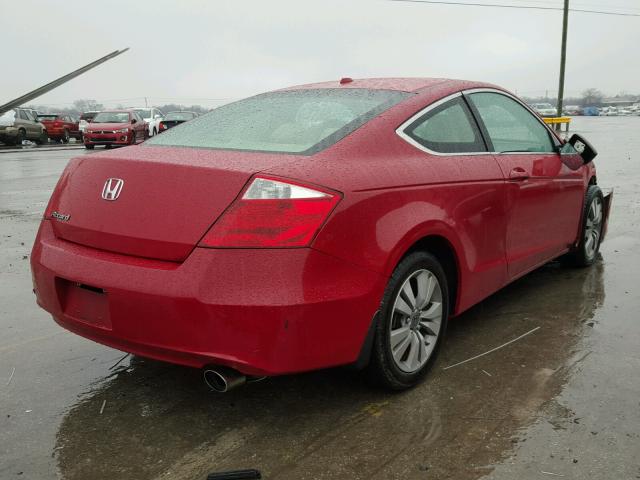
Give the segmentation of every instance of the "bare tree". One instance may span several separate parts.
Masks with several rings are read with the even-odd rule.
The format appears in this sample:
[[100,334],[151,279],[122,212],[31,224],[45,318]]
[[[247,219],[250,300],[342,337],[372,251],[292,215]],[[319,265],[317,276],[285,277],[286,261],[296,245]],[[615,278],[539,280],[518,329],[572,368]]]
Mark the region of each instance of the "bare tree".
[[582,93],[582,97],[581,101],[583,106],[598,106],[602,101],[605,95],[601,91],[595,88],[589,88]]
[[104,109],[104,106],[102,104],[98,103],[94,100],[90,99],[80,99],[73,102],[75,109],[80,112],[93,111],[99,111]]

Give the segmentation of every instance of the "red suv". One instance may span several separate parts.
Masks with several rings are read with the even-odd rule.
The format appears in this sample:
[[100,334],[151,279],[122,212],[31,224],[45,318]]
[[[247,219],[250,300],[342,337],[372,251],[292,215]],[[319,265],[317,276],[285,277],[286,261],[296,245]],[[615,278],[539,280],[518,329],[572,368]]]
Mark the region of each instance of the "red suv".
[[112,110],[97,113],[85,130],[84,135],[84,144],[87,149],[92,149],[97,145],[103,145],[108,148],[113,145],[132,145],[145,140],[148,136],[147,126],[145,121],[133,110]]
[[38,114],[38,119],[45,127],[47,131],[48,137],[52,140],[60,141],[67,144],[69,140],[72,137],[79,139],[83,138],[80,132],[78,122],[72,119],[69,115],[57,114]]

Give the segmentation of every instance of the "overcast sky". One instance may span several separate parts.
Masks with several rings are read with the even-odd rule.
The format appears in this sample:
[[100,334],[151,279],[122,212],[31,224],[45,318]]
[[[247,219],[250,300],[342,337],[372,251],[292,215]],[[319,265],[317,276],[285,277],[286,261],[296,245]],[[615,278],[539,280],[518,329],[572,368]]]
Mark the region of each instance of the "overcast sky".
[[[116,49],[131,47],[130,51],[34,101],[38,104],[65,106],[77,98],[93,98],[110,106],[143,104],[145,95],[150,104],[178,103],[214,105],[217,99],[232,99],[288,85],[335,79],[342,77],[417,76],[447,77],[489,81],[531,97],[557,91],[562,14],[558,11],[517,10],[404,3],[381,0],[247,0],[117,1],[99,2],[66,0],[62,2],[19,0],[20,11],[0,19],[0,38],[3,49],[0,77],[0,104]],[[640,17],[619,17],[572,13],[570,17],[566,89],[570,96],[593,86],[613,95],[619,91],[640,92]],[[639,0],[571,0],[571,6],[640,13]],[[562,0],[494,0],[488,3],[527,5],[562,6]]]

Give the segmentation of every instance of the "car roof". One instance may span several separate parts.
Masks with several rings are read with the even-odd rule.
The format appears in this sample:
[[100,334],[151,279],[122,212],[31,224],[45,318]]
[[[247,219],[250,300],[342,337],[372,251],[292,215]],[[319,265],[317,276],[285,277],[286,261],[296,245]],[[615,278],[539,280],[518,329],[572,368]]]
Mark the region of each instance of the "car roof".
[[458,85],[462,88],[468,88],[494,86],[485,83],[443,78],[396,77],[388,78],[339,79],[332,81],[299,85],[285,88],[280,90],[316,89],[337,88],[356,88],[378,90],[392,90],[408,92],[416,92],[433,87],[437,85],[454,87]]

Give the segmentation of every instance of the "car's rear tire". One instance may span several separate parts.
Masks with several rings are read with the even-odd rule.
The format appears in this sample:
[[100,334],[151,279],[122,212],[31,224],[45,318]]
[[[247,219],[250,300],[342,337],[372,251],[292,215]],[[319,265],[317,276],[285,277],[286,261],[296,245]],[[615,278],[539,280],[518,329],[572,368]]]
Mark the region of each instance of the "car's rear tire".
[[586,267],[592,265],[596,260],[600,245],[604,220],[604,197],[600,188],[596,185],[590,185],[587,190],[585,198],[582,217],[583,217],[578,245],[567,255],[566,259],[571,264],[578,267]]
[[154,127],[152,136],[158,135],[156,134],[158,133],[156,128]]
[[16,146],[22,146],[22,143],[26,137],[26,132],[24,129],[20,128],[17,135],[14,140],[13,144]]
[[93,150],[95,146],[95,145],[86,144],[84,145],[86,149]]
[[402,390],[418,384],[434,364],[444,339],[449,311],[449,303],[447,278],[442,266],[436,257],[426,252],[415,252],[406,256],[396,267],[387,285],[380,307],[371,356],[367,371],[368,378],[376,384],[394,390]]

